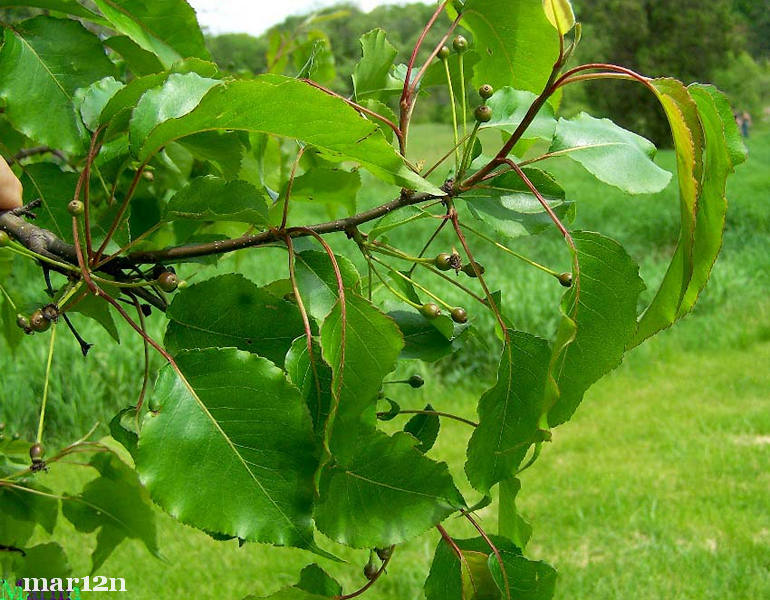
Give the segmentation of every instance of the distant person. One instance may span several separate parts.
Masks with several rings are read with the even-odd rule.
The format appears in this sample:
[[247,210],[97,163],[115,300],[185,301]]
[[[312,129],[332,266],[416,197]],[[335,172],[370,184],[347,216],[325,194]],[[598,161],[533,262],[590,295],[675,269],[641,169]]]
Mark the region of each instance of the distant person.
[[752,119],[750,113],[745,110],[740,116],[739,126],[740,126],[742,134],[744,138],[748,138],[752,124]]

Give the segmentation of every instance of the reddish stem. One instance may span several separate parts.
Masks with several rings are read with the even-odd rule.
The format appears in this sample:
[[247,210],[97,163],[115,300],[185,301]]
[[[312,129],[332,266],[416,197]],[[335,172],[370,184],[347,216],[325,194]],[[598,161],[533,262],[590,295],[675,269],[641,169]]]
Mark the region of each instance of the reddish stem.
[[304,325],[309,359],[314,379],[317,395],[317,404],[318,414],[321,415],[321,388],[316,364],[313,352],[312,333],[310,321],[297,283],[295,269],[295,260],[296,256],[293,243],[291,236],[287,235],[285,236],[289,259],[289,270],[290,280],[297,303]]
[[126,196],[116,216],[115,217],[105,238],[95,254],[93,260],[94,263],[98,262],[101,258],[106,248],[116,231],[124,214],[128,207],[131,199],[138,185],[147,163],[143,163],[138,169],[133,179]]
[[287,223],[289,203],[296,173],[300,161],[305,151],[305,147],[303,145],[298,152],[292,167],[292,169],[288,183],[287,182],[286,196],[284,200],[281,223],[279,229],[283,230]]
[[400,118],[399,127],[403,137],[399,138],[401,155],[406,156],[406,148],[409,124],[413,102],[412,96],[413,90],[411,83],[411,77],[417,57],[419,51],[428,33],[448,4],[449,0],[444,0],[438,7],[428,22],[423,29],[414,47],[408,63],[402,94],[399,101],[400,111]]
[[348,600],[359,596],[366,592],[385,572],[387,566],[392,558],[395,546],[391,546],[391,554],[383,562],[380,568],[368,582],[363,587],[356,591],[346,595],[334,596],[335,600]]
[[466,569],[475,593],[477,589],[476,584],[474,580],[472,571],[462,551],[453,539],[443,527],[439,523],[436,527],[445,543],[447,543],[458,558],[461,563]]

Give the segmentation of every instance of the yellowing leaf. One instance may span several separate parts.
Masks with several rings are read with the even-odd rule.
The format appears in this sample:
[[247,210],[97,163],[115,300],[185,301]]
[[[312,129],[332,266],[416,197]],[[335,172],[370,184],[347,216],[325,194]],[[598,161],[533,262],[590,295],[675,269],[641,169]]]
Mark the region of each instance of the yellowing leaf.
[[547,19],[557,30],[562,36],[570,31],[575,24],[575,17],[570,0],[543,0],[543,4]]

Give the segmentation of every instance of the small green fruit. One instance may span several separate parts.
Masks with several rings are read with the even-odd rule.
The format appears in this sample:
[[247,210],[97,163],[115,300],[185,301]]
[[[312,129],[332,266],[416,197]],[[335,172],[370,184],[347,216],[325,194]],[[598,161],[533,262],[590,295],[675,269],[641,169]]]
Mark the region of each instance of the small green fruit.
[[564,272],[557,277],[561,285],[568,288],[572,286],[573,279],[572,273],[568,272]]
[[493,112],[491,108],[487,105],[481,105],[476,108],[474,115],[476,120],[480,123],[486,123],[491,120],[493,116]]
[[29,452],[30,457],[33,463],[37,463],[42,462],[42,459],[45,453],[44,447],[39,443],[35,443],[30,447]]
[[451,52],[449,48],[446,46],[442,46],[437,55],[440,60],[445,60],[449,57]]
[[484,84],[479,88],[478,92],[481,98],[485,100],[489,99],[494,93],[494,88],[489,84]]
[[11,241],[10,236],[4,231],[0,230],[0,247],[4,247],[9,245]]
[[370,561],[365,566],[363,571],[366,578],[371,581],[376,577],[378,572],[378,568]]
[[452,267],[452,256],[448,253],[441,253],[436,256],[435,261],[435,265],[439,270],[444,271],[449,271]]
[[453,48],[457,53],[462,54],[466,52],[468,48],[468,41],[463,35],[459,35],[454,38],[453,43]]
[[179,280],[176,274],[169,271],[164,271],[166,272],[161,273],[157,280],[158,287],[165,292],[174,292],[179,286]]
[[416,389],[422,387],[425,383],[423,378],[419,374],[415,374],[408,379],[408,383],[412,388]]
[[67,205],[67,209],[70,215],[78,217],[84,213],[84,205],[81,201],[77,200],[73,200]]
[[457,307],[451,310],[451,317],[454,322],[459,324],[463,324],[467,322],[468,318],[467,311],[461,307]]
[[51,323],[50,320],[46,319],[42,309],[38,309],[33,312],[29,319],[29,325],[31,330],[39,333],[45,331],[49,328]]
[[428,319],[434,319],[441,315],[441,311],[439,306],[434,303],[426,303],[419,309],[421,314]]

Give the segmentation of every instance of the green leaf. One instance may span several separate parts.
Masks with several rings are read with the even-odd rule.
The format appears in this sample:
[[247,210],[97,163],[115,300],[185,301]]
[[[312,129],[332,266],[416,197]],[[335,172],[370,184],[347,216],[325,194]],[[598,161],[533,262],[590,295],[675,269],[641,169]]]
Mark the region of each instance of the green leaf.
[[24,198],[25,204],[40,197],[42,204],[36,211],[37,217],[35,224],[42,228],[49,230],[65,241],[72,243],[72,218],[65,208],[73,196],[78,177],[76,173],[63,171],[56,165],[52,163],[37,163],[26,166],[20,178],[24,189]]
[[[16,545],[23,544],[28,536],[20,535],[27,527],[20,527],[19,523],[28,522],[30,534],[35,524],[40,525],[48,534],[53,534],[59,511],[59,500],[48,496],[34,493],[36,491],[43,493],[51,493],[45,487],[26,481],[20,481],[21,485],[35,491],[31,492],[5,487],[0,492],[0,507],[2,508],[3,520],[8,519],[12,521],[4,526],[0,526],[0,532],[5,536],[2,543]],[[30,461],[27,457],[27,466]],[[13,520],[17,522],[14,526]]]
[[[451,546],[441,538],[436,548],[428,577],[425,583],[425,600],[499,600],[500,596],[487,565],[487,559],[491,552],[490,545],[481,537],[470,539],[455,539],[455,544],[464,557],[462,563]],[[500,551],[507,551],[513,554],[521,552],[509,540],[493,535],[490,539]],[[467,571],[471,567],[471,574]]]
[[105,106],[116,93],[125,86],[123,83],[118,81],[112,77],[108,77],[94,83],[90,86],[84,89],[79,90],[75,93],[81,96],[79,104],[79,111],[83,122],[90,131],[94,131],[98,128],[100,115]]
[[[241,130],[264,133],[296,139],[319,148],[337,160],[352,160],[358,162],[375,175],[387,182],[436,195],[444,195],[440,190],[409,169],[400,155],[390,146],[374,124],[363,118],[341,99],[329,95],[301,81],[273,75],[264,75],[249,81],[226,82],[214,87],[188,115],[159,124],[146,139],[135,138],[139,160],[145,160],[171,141],[204,130]],[[260,111],[252,110],[254,106],[260,106]],[[328,127],[331,121],[335,127]]]
[[[440,420],[438,415],[432,414],[417,414],[405,424],[404,431],[414,436],[420,442],[415,448],[422,453],[426,453],[432,448],[436,441],[440,430]],[[428,403],[424,410],[433,412],[434,408]]]
[[194,57],[208,60],[209,56],[194,10],[183,0],[163,0],[159,1],[141,0],[93,0],[101,12],[117,31],[129,37],[142,48],[157,55],[167,68],[181,58]]
[[141,432],[136,462],[141,479],[155,501],[181,522],[203,529],[247,540],[314,548],[311,515],[313,496],[313,476],[317,462],[312,426],[304,400],[298,390],[286,380],[285,374],[268,360],[234,349],[212,349],[181,353],[176,360],[184,380],[169,365],[162,370],[151,399],[158,411],[147,415]]
[[[492,110],[492,120],[482,125],[481,129],[500,129],[506,133],[513,134],[524,119],[530,107],[536,101],[536,95],[529,91],[518,90],[507,86],[496,91],[487,103]],[[531,123],[521,139],[541,139],[550,142],[555,134],[557,124],[554,111],[550,104],[545,104]]]
[[549,600],[554,597],[557,574],[553,567],[544,562],[528,560],[519,553],[501,550],[502,567],[495,554],[491,554],[488,559],[488,567],[498,588],[505,599],[506,582],[512,598],[519,600]]
[[544,340],[523,332],[509,331],[510,342],[504,348],[495,385],[482,396],[479,402],[479,425],[475,430],[469,442],[467,452],[468,459],[465,468],[470,483],[480,492],[488,494],[493,485],[514,475],[531,444],[542,439],[539,433],[538,424],[545,410],[544,402],[550,350],[548,343]]
[[[111,436],[126,448],[132,456],[135,454],[138,442],[138,434],[134,423],[134,419],[136,415],[136,407],[130,406],[121,410],[110,422],[109,426]],[[128,425],[124,424],[128,422]]]
[[524,549],[527,545],[532,535],[532,527],[522,516],[517,509],[516,503],[516,499],[521,488],[521,483],[519,479],[515,478],[510,478],[500,482],[499,489],[499,508],[498,529],[500,534],[507,537],[520,548]]
[[164,340],[166,348],[174,355],[185,349],[225,347],[235,347],[264,357],[279,365],[283,364],[284,358],[294,339],[304,332],[302,320],[295,305],[273,296],[240,275],[232,274],[219,276],[181,290],[177,293],[166,314],[170,320]]
[[[538,234],[554,226],[553,222],[540,203],[523,181],[515,172],[507,172],[466,192],[461,198],[465,201],[471,215],[499,235],[512,239],[519,237]],[[565,192],[547,172],[525,167],[524,172],[558,216],[564,220],[571,220],[574,216],[574,203],[565,199]]]
[[[306,251],[296,254],[296,275],[298,287],[308,314],[320,323],[328,316],[338,299],[338,285],[335,272],[329,257],[326,252],[316,251]],[[345,289],[353,290],[357,289],[360,277],[353,263],[346,257],[335,255],[342,277]]]
[[141,98],[133,111],[129,128],[129,135],[132,149],[135,151],[142,146],[150,132],[158,125],[170,119],[175,119],[183,116],[194,110],[209,90],[221,82],[215,79],[203,77],[193,72],[181,74],[176,73],[171,74],[160,87],[148,90]]
[[434,462],[418,452],[414,447],[416,440],[410,435],[398,433],[391,437],[372,428],[359,436],[354,454],[346,460],[330,463],[322,473],[319,500],[315,513],[316,526],[327,536],[340,543],[359,548],[384,547],[414,538],[441,521],[464,505],[463,498],[455,487],[446,464]]
[[119,54],[125,62],[128,68],[135,76],[140,77],[163,71],[164,67],[156,55],[145,50],[127,36],[120,35],[111,37],[104,40],[105,45]]
[[81,532],[92,532],[98,529],[97,544],[92,556],[92,573],[98,569],[121,542],[127,538],[140,540],[153,555],[158,556],[159,552],[155,522],[155,517],[146,492],[139,483],[136,473],[113,454],[100,454],[92,457],[90,464],[99,472],[101,476],[87,483],[79,495],[75,495],[63,505],[63,515]]
[[656,149],[654,145],[643,137],[621,128],[608,119],[597,119],[584,112],[572,119],[559,119],[553,143],[549,151],[562,153],[577,162],[601,181],[631,194],[643,194],[656,193],[664,189],[671,180],[671,174],[658,166],[652,160],[655,155]]
[[244,152],[244,146],[241,140],[242,133],[238,132],[225,132],[214,131],[210,132],[202,132],[189,136],[177,142],[191,153],[194,158],[204,161],[209,161],[226,180],[236,180],[242,168]]
[[12,352],[18,347],[24,336],[23,330],[18,327],[16,322],[17,318],[17,313],[13,306],[5,294],[0,284],[0,319],[2,323],[2,332],[8,346]]
[[74,92],[114,73],[114,66],[105,55],[101,42],[78,22],[70,19],[58,19],[42,16],[25,21],[5,30],[5,42],[0,53],[0,98],[6,102],[6,116],[16,129],[39,144],[44,144],[68,153],[78,154],[84,150],[88,137],[73,104]]
[[245,181],[229,181],[209,175],[193,180],[169,200],[163,216],[163,221],[183,220],[241,222],[265,227],[269,225],[266,195]]
[[342,596],[342,586],[315,563],[304,567],[300,574],[300,580],[295,587],[299,588],[309,593],[316,594],[326,597]]
[[321,330],[321,344],[324,358],[334,372],[332,416],[326,430],[328,436],[335,418],[341,423],[338,435],[332,435],[332,452],[340,458],[358,454],[355,444],[363,422],[372,428],[376,422],[374,411],[377,397],[384,377],[393,370],[404,343],[401,334],[394,321],[382,313],[365,299],[348,291],[345,295],[345,302],[338,301],[323,323]]
[[322,359],[320,346],[313,339],[313,362],[311,364],[306,335],[296,339],[286,356],[285,363],[287,374],[292,383],[299,389],[309,409],[314,429],[317,435],[322,435],[329,414],[332,401],[331,387],[332,377],[332,370]]
[[[120,336],[108,303],[102,299],[90,294],[89,294],[71,308],[65,307],[68,313],[79,313],[99,323],[110,335],[117,343],[120,343]],[[111,294],[118,292],[117,288],[109,288],[104,290]]]
[[[63,548],[57,543],[50,542],[30,547],[25,549],[26,556],[17,556],[12,569],[14,577],[10,578],[13,582],[24,578],[44,578],[50,580],[57,578],[64,579],[72,573],[66,554]],[[19,597],[29,598],[34,596],[30,594]],[[13,596],[7,595],[10,600]]]
[[84,18],[103,25],[104,21],[99,16],[81,5],[75,0],[26,0],[22,2],[17,0],[0,0],[0,8],[11,7],[37,8],[45,10],[50,10],[72,15],[78,17]]
[[[342,169],[314,168],[295,178],[291,189],[290,211],[291,215],[291,205],[295,202],[312,202],[328,206],[332,217],[336,216],[336,209],[339,205],[343,210],[343,216],[350,216],[356,212],[356,198],[361,186],[361,178],[360,173],[347,171]],[[286,185],[281,196],[285,201],[286,195]]]
[[403,87],[403,85],[392,77],[390,72],[399,51],[387,40],[385,32],[381,29],[377,28],[363,35],[359,40],[363,55],[361,60],[356,64],[352,77],[355,97],[357,101],[372,97],[380,99],[393,92],[394,88]]
[[467,0],[464,5],[462,25],[473,33],[473,47],[480,57],[479,63],[475,66],[473,81],[475,88],[487,83],[498,89],[509,86],[539,94],[543,90],[559,54],[559,36],[547,19],[542,4],[542,0]]
[[575,24],[575,15],[570,0],[543,0],[543,6],[548,20],[554,26],[561,36],[569,32]]
[[112,123],[107,137],[112,137],[116,134],[127,130],[131,113],[139,100],[147,90],[160,86],[168,78],[168,73],[156,73],[134,79],[127,84],[111,98],[102,111],[99,124],[104,126],[120,114],[122,118],[120,123]]
[[564,294],[561,307],[564,317],[563,327],[577,330],[571,342],[565,349],[560,342],[554,348],[552,371],[560,392],[557,402],[547,413],[550,426],[560,425],[570,418],[581,401],[585,391],[601,377],[619,365],[627,345],[635,331],[637,302],[644,285],[639,275],[639,267],[618,243],[599,234],[588,232],[574,232],[573,237],[576,247],[580,273],[573,273],[573,286]]
[[404,338],[405,345],[400,355],[400,359],[418,359],[430,362],[436,361],[457,351],[460,347],[460,337],[467,330],[467,325],[461,325],[456,328],[450,318],[444,315],[432,320],[427,319],[415,311],[391,311],[388,315],[395,320]]

